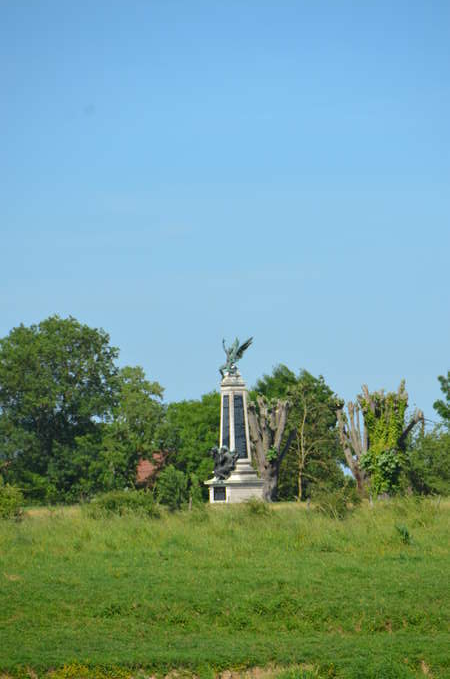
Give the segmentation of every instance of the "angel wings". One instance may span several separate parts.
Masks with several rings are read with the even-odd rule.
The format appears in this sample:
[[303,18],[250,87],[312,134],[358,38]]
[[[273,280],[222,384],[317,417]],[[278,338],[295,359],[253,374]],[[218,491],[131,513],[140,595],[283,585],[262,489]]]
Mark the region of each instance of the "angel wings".
[[237,370],[237,361],[240,360],[245,352],[252,343],[254,337],[249,337],[243,344],[239,345],[239,340],[237,337],[229,348],[226,347],[225,340],[222,341],[223,347],[227,357],[226,363],[219,368],[220,372],[223,378],[226,371],[230,374],[236,374]]

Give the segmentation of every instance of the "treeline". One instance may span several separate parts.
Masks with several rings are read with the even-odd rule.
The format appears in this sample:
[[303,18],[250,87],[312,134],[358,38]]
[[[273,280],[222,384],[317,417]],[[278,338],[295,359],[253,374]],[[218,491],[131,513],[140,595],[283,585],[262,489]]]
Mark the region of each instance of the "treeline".
[[[18,486],[29,503],[76,502],[106,491],[134,488],[139,482],[136,472],[140,460],[151,460],[152,472],[145,483],[167,498],[205,497],[203,481],[212,476],[213,464],[208,452],[218,441],[220,418],[220,395],[215,391],[196,400],[165,403],[163,386],[147,379],[141,367],[117,367],[118,349],[111,346],[108,333],[79,323],[76,319],[52,316],[37,325],[16,327],[0,343],[0,482]],[[258,380],[250,394],[255,404],[266,404],[269,409],[289,405],[282,456],[273,447],[266,450],[268,464],[277,465],[277,498],[283,500],[301,499],[355,485],[361,494],[372,494],[408,492],[448,494],[450,489],[449,376],[439,378],[443,397],[434,403],[443,423],[426,432],[420,410],[407,418],[408,397],[403,384],[396,393],[363,391],[354,404],[345,404],[322,379],[303,370],[296,374],[282,364]]]

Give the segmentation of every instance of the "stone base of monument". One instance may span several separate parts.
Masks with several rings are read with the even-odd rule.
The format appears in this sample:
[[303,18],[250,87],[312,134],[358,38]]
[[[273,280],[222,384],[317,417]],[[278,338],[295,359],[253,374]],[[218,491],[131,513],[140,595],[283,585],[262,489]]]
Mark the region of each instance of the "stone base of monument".
[[263,494],[263,482],[258,478],[256,473],[248,460],[238,460],[235,468],[227,479],[219,481],[216,477],[204,483],[209,486],[209,495],[210,503],[237,503],[244,502],[252,498],[262,500]]

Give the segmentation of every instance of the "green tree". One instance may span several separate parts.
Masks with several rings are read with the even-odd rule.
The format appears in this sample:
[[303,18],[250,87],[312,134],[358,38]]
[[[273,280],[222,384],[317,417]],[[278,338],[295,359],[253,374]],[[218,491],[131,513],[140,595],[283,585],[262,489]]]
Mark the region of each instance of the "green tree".
[[[73,501],[100,492],[121,489],[134,486],[136,478],[136,468],[140,458],[151,459],[155,448],[154,433],[165,412],[161,401],[164,389],[156,382],[151,382],[146,379],[142,367],[127,367],[120,369],[116,378],[116,396],[107,421],[98,424],[92,432],[76,437],[73,447],[61,446],[57,443],[47,473],[52,488],[57,488],[56,494],[68,501]],[[47,495],[51,497],[51,492],[47,491]]]
[[253,401],[258,394],[269,400],[280,399],[288,401],[288,418],[282,443],[281,450],[285,450],[286,442],[290,441],[284,457],[280,465],[278,485],[278,495],[280,499],[303,499],[309,497],[314,486],[333,488],[342,485],[344,480],[341,464],[342,454],[337,437],[336,422],[336,410],[337,398],[322,376],[315,377],[305,370],[301,370],[297,375],[284,365],[277,365],[271,375],[264,375],[256,384],[252,394]]
[[0,456],[3,471],[32,498],[44,500],[62,491],[58,479],[50,480],[49,473],[60,455],[69,459],[76,446],[77,439],[96,432],[111,413],[117,394],[117,369],[115,363],[119,350],[109,345],[109,337],[106,332],[83,325],[73,318],[62,319],[53,315],[39,324],[28,327],[22,325],[12,330],[7,337],[0,340]]
[[3,479],[0,475],[0,519],[18,519],[22,517],[23,495],[19,489],[13,486],[4,483]]
[[258,379],[252,391],[251,396],[258,394],[269,400],[280,398],[286,398],[291,388],[295,387],[298,383],[298,379],[293,371],[283,364],[279,364],[273,368],[272,374],[264,374],[262,378]]
[[450,495],[450,432],[440,427],[436,427],[430,432],[420,431],[411,444],[408,451],[408,464],[406,472],[407,483],[414,492],[420,494],[438,494],[444,496]]
[[180,470],[170,464],[163,469],[158,478],[156,489],[157,498],[160,503],[168,506],[171,510],[180,509],[188,500],[188,476]]
[[299,501],[309,497],[314,486],[335,488],[343,484],[344,476],[341,466],[343,458],[338,439],[336,410],[338,399],[321,375],[317,378],[302,369],[297,380],[297,384],[289,389],[289,398],[291,405],[289,423],[295,430],[295,438],[290,451],[291,459],[287,457],[282,478],[288,491],[288,479],[290,483],[290,494],[293,490],[294,474],[289,473],[294,467],[296,472],[295,495]]
[[[340,437],[347,463],[355,478],[359,490],[362,494],[368,489],[376,495],[383,493],[392,493],[398,491],[401,475],[406,465],[405,451],[409,434],[418,423],[424,420],[423,412],[417,409],[406,424],[408,397],[403,380],[397,391],[386,393],[382,390],[370,393],[366,385],[362,386],[362,394],[358,395],[356,404],[349,402],[347,406],[348,416],[344,411],[343,403],[339,405],[337,412]],[[361,414],[363,420],[361,427]]]
[[443,399],[439,399],[434,402],[433,407],[443,420],[447,427],[450,427],[450,371],[447,371],[447,376],[440,376],[438,377],[445,400]]
[[103,474],[105,487],[118,488],[135,484],[136,468],[140,459],[151,459],[157,448],[156,432],[164,417],[164,408],[162,403],[163,389],[159,383],[147,380],[141,367],[127,367],[120,369],[117,379],[117,400],[112,409],[111,421],[105,425],[99,459]]
[[420,494],[439,494],[447,497],[450,493],[450,372],[445,376],[438,377],[444,398],[436,400],[433,406],[443,421],[441,425],[437,425],[430,431],[426,432],[423,427],[411,441],[407,451],[408,457],[405,473],[405,481],[411,490]]
[[170,403],[167,407],[165,419],[158,428],[155,438],[160,448],[170,451],[169,460],[177,469],[189,475],[195,473],[201,483],[212,475],[213,461],[209,454],[210,449],[218,443],[220,424],[220,395],[215,391],[202,396],[200,400],[193,400]]

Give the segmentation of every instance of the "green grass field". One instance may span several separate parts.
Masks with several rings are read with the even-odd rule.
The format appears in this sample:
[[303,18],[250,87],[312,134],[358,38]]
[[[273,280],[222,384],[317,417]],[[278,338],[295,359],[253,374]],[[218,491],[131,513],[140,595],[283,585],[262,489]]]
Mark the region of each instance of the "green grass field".
[[364,505],[342,522],[292,504],[273,507],[266,516],[246,505],[208,508],[148,519],[132,516],[94,519],[78,508],[33,511],[20,523],[0,521],[0,667],[4,677],[142,677],[174,671],[211,677],[228,669],[243,673],[246,667],[269,667],[265,675],[285,679],[319,677],[378,678],[449,676],[448,595],[448,502],[408,500],[377,503],[373,508]]

